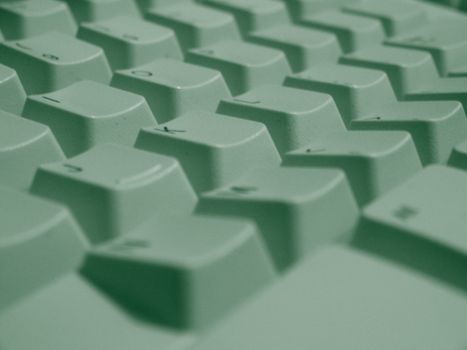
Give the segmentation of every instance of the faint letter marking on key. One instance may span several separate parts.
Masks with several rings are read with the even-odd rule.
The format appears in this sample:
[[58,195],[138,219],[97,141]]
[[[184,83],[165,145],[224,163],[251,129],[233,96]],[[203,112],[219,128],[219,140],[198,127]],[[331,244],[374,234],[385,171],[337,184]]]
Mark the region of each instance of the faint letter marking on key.
[[396,210],[395,210],[393,214],[394,216],[395,217],[402,221],[406,221],[411,218],[417,215],[418,213],[419,212],[415,209],[405,205],[403,205]]

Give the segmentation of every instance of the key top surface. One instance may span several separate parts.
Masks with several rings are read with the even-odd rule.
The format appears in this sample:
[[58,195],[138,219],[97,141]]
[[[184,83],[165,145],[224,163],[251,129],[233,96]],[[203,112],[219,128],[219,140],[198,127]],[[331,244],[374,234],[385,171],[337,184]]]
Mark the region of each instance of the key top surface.
[[291,70],[285,56],[281,51],[253,44],[246,43],[239,41],[222,41],[222,42],[199,49],[190,50],[187,55],[187,61],[196,64],[212,68],[221,71],[233,95],[237,95],[245,92],[250,89],[263,85],[276,84],[280,85]]
[[222,100],[218,109],[219,113],[260,122],[266,125],[278,149],[282,153],[305,146],[315,138],[328,132],[341,130],[345,130],[344,124],[333,100],[329,95],[287,87],[270,85],[254,89],[234,98]]
[[240,38],[239,30],[233,16],[225,12],[201,5],[192,3],[183,4],[157,8],[159,7],[151,8],[146,12],[145,17],[148,20],[170,28],[174,30],[184,51],[193,48],[209,45],[223,40],[236,39]]
[[467,39],[464,34],[467,29],[467,22],[458,20],[446,20],[435,22],[423,27],[418,30],[391,38],[386,42],[390,45],[417,49],[429,52],[433,57],[441,74],[446,75],[451,69],[455,69],[457,66],[465,64],[467,57]]
[[336,38],[333,34],[300,26],[284,25],[253,32],[248,36],[248,40],[255,43],[278,49],[284,52],[293,71],[301,71],[310,68],[314,65],[325,63],[337,62],[339,56],[341,52],[340,46]]
[[40,124],[0,110],[0,184],[6,186],[26,191],[31,183],[38,166],[44,163],[59,161],[64,159],[64,155],[54,136],[48,127]]
[[417,151],[409,133],[393,131],[386,132],[378,131],[342,131],[340,132],[323,133],[321,137],[314,138],[312,142],[303,148],[287,154],[285,164],[299,166],[328,167],[338,167],[345,171],[358,201],[360,206],[373,200],[397,185],[405,181],[422,169],[422,165],[419,159]]
[[280,162],[280,157],[264,125],[258,123],[206,112],[192,112],[155,128],[146,128],[142,130],[136,143],[137,148],[160,153],[177,158],[183,166],[195,189],[200,192],[217,188],[235,180],[251,167],[277,167]]
[[467,264],[467,224],[464,213],[465,201],[467,190],[467,174],[463,171],[441,166],[430,166],[365,209],[360,227],[354,242],[359,247],[379,254],[426,273],[461,289],[467,290],[467,279],[465,275],[465,271]]
[[453,350],[462,348],[467,341],[467,336],[464,331],[467,320],[467,302],[464,296],[451,289],[379,259],[343,248],[332,248],[322,251],[305,261],[269,290],[256,298],[230,318],[221,324],[192,349],[201,350],[268,349],[272,350],[312,348],[325,349],[374,349],[391,350],[396,348],[401,350],[446,349]]
[[147,126],[156,127],[156,122],[144,98],[138,95],[134,94],[91,81],[81,81],[63,89],[48,94],[29,96],[22,116],[49,126],[57,138],[65,153],[69,157],[81,153],[98,144],[109,142],[121,144],[129,146],[133,145],[140,129]]
[[0,314],[9,306],[60,276],[79,267],[82,262],[87,244],[77,224],[66,209],[44,200],[0,186],[0,285]]
[[379,21],[372,19],[336,11],[326,11],[312,16],[306,17],[300,21],[300,24],[334,33],[338,38],[344,52],[354,51],[365,47],[374,46],[382,42],[385,36],[383,28]]
[[58,31],[70,35],[74,35],[76,31],[76,25],[71,13],[65,4],[59,1],[49,0],[37,0],[33,1],[16,1],[0,4],[0,26],[5,37],[9,40],[20,39],[41,34],[50,31]]
[[127,70],[117,71],[112,80],[112,86],[144,96],[148,103],[158,122],[164,122],[180,116],[185,113],[198,110],[213,111],[217,108],[220,99],[230,96],[230,92],[221,73],[215,70],[171,59],[159,59],[146,65]]
[[110,68],[102,49],[67,35],[55,32],[49,32],[27,39],[0,43],[0,62],[16,70],[27,93],[31,94],[48,92],[66,87],[80,80],[92,80],[104,83],[109,83],[111,76]]
[[203,2],[208,5],[231,13],[235,18],[241,31],[244,35],[250,32],[265,29],[287,23],[289,22],[288,14],[285,6],[282,2],[267,0],[204,0]]
[[169,217],[175,215],[187,215],[193,209],[196,197],[176,160],[160,155],[112,144],[102,144],[80,155],[62,162],[43,165],[38,170],[31,189],[33,193],[52,199],[68,206],[92,242],[98,243],[129,232],[153,216]]
[[158,58],[164,57],[169,58],[182,59],[181,51],[174,33],[170,29],[129,16],[122,16],[103,21],[81,24],[78,37],[104,49],[106,55],[113,70],[122,69],[126,69],[146,64]]
[[12,69],[4,65],[0,64],[0,109],[17,115],[21,114],[24,104],[26,100],[26,94],[16,72]]
[[418,28],[427,23],[427,17],[425,12],[421,6],[413,2],[393,0],[387,1],[364,0],[344,6],[343,10],[347,12],[371,18],[379,19],[383,25],[387,35],[392,36],[400,34],[404,34]]
[[181,329],[206,327],[245,298],[273,280],[275,272],[253,225],[248,223],[222,219],[197,217],[171,221],[158,221],[131,235],[94,249],[90,254],[84,266],[84,274],[106,290],[120,302],[151,319],[164,325]]
[[[345,176],[341,171],[335,169],[289,168],[283,168],[274,169],[255,169],[250,171],[237,180],[226,186],[202,195],[199,212],[238,217],[244,217],[254,220],[261,231],[262,236],[278,269],[283,270],[321,245],[345,238],[353,230],[357,217],[358,209]],[[335,213],[340,213],[338,220]]]
[[139,16],[138,8],[135,2],[131,0],[60,0],[66,2],[70,8],[75,18],[78,23],[98,21],[124,15]]

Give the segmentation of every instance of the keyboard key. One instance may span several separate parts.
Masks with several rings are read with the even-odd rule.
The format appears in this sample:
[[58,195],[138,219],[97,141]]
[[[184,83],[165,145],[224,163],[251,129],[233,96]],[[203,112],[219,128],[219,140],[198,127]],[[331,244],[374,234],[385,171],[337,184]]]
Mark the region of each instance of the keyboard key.
[[73,36],[76,32],[76,25],[71,13],[66,5],[59,1],[49,0],[36,0],[34,1],[16,1],[5,3],[0,3],[0,27],[5,37],[9,40],[15,40],[38,35],[51,31],[61,32]]
[[164,122],[177,117],[185,113],[198,110],[213,111],[217,108],[220,99],[232,96],[223,78],[222,74],[217,71],[171,59],[159,59],[146,65],[127,70],[117,71],[112,80],[112,85],[118,88],[130,91],[145,97],[158,122]]
[[467,223],[464,212],[467,195],[467,174],[463,171],[441,166],[432,166],[425,169],[402,185],[381,198],[365,209],[361,223],[354,241],[358,247],[386,257],[423,272],[460,289],[467,290],[467,280],[465,276],[465,271],[467,267]]
[[383,25],[387,35],[392,36],[407,33],[416,29],[427,23],[427,16],[422,6],[413,2],[397,0],[385,1],[364,0],[354,3],[352,3],[343,7],[343,11],[371,18],[379,19]]
[[212,350],[265,349],[272,350],[295,349],[389,349],[407,350],[438,349],[453,350],[462,349],[467,342],[465,327],[467,320],[467,301],[465,296],[441,284],[393,264],[353,250],[337,247],[322,250],[299,265],[268,290],[250,301],[242,308],[206,335],[191,349],[196,350]]
[[21,114],[24,104],[26,100],[26,94],[22,85],[15,71],[7,66],[0,64],[0,109],[17,115]]
[[290,68],[284,54],[281,51],[239,41],[224,41],[220,43],[198,49],[190,50],[187,55],[187,61],[196,64],[206,66],[221,71],[228,84],[233,95],[238,95],[258,86],[272,84],[281,84],[285,78],[286,75],[290,73]]
[[448,164],[451,166],[456,167],[460,169],[467,170],[467,140],[462,142],[455,147],[454,148],[449,159],[449,160]]
[[429,52],[433,57],[441,74],[446,75],[451,69],[455,69],[458,66],[464,65],[467,58],[467,39],[464,34],[467,30],[467,25],[464,20],[446,20],[442,21],[437,21],[427,25],[418,30],[392,38],[387,41],[388,45],[417,49]]
[[158,58],[165,57],[178,59],[182,59],[181,51],[174,33],[169,29],[150,23],[144,21],[135,17],[124,16],[102,21],[82,24],[78,34],[79,38],[100,47],[104,50],[106,55],[113,70],[122,69],[126,69],[146,64]]
[[0,185],[11,187],[21,190],[25,190],[29,187],[37,168],[41,164],[60,160],[64,159],[64,155],[52,133],[46,126],[40,124],[8,113],[0,110]]
[[413,141],[409,133],[394,131],[343,131],[324,134],[314,138],[312,142],[305,147],[287,154],[284,164],[289,166],[334,167],[340,168],[345,171],[359,204],[363,205],[373,200],[389,190],[403,182],[421,170],[422,166]]
[[90,22],[99,21],[119,16],[127,15],[136,16],[140,15],[136,3],[132,0],[60,0],[66,2],[70,8],[77,22]]
[[158,221],[153,225],[126,237],[114,240],[91,251],[83,271],[85,275],[115,298],[130,308],[163,325],[182,329],[203,328],[211,324],[246,298],[271,281],[275,274],[272,264],[264,248],[253,224],[222,219],[195,217],[170,221]]
[[206,213],[248,218],[255,221],[259,228],[263,238],[278,269],[283,270],[302,257],[320,245],[343,239],[352,231],[358,217],[358,208],[345,176],[341,171],[332,169],[296,168],[278,168],[272,169],[263,168],[252,170],[237,180],[222,188],[202,194],[199,212]]
[[170,28],[174,30],[184,51],[193,48],[205,46],[224,40],[235,39],[240,39],[240,34],[238,28],[233,16],[224,12],[201,5],[189,3],[158,8],[152,8],[147,11],[145,16],[147,20],[152,21],[156,23]]
[[187,4],[193,1],[191,0],[136,0],[136,2],[140,9],[142,13],[146,13],[149,9],[154,8],[159,8],[171,6],[181,4]]
[[167,157],[112,144],[101,144],[80,155],[62,162],[44,165],[39,168],[32,186],[33,193],[55,200],[69,207],[92,242],[98,243],[129,232],[145,222],[144,221],[155,216],[168,218],[177,215],[187,214],[192,211],[196,197],[176,160]]
[[346,130],[343,121],[331,96],[319,93],[275,85],[271,85],[254,89],[234,98],[222,100],[218,109],[219,113],[260,122],[266,125],[280,153],[284,153],[305,146],[316,138],[333,131]]
[[395,95],[388,78],[384,72],[356,67],[329,64],[317,66],[306,71],[289,76],[285,81],[285,85],[293,87],[318,91],[332,95],[347,125],[353,120],[372,112],[376,110],[380,110],[382,106],[396,101]]
[[341,53],[340,46],[334,34],[299,26],[285,25],[254,32],[248,36],[248,40],[254,43],[271,47],[283,51],[287,57],[289,63],[294,72],[305,70],[319,64],[336,62]]
[[201,111],[186,114],[156,128],[143,128],[136,142],[136,147],[142,149],[164,154],[177,158],[182,165],[196,191],[201,192],[223,186],[235,180],[251,167],[277,167],[280,162],[280,158],[265,126],[258,123]]
[[424,165],[432,163],[446,163],[452,150],[455,145],[467,138],[467,122],[464,111],[461,104],[453,101],[437,102],[428,102],[408,102],[393,104],[385,107],[380,110],[360,119],[354,120],[351,125],[351,129],[366,130],[405,130],[411,133],[413,139],[417,147],[420,158]]
[[360,1],[358,0],[288,0],[284,1],[287,5],[292,16],[296,20],[300,20],[324,11],[337,9],[349,3]]
[[1,286],[0,301],[0,311],[13,304],[60,276],[79,267],[84,257],[84,251],[87,245],[76,223],[70,215],[64,208],[32,196],[11,190],[0,186],[0,282]]
[[430,54],[422,51],[388,46],[380,46],[376,47],[360,50],[342,57],[340,61],[342,63],[380,70],[384,71],[390,79],[395,91],[399,98],[405,98],[408,94],[423,90],[432,85],[438,80],[439,76],[436,66]]
[[91,81],[81,81],[63,89],[48,94],[30,96],[24,109],[23,116],[49,126],[57,138],[65,153],[69,157],[81,153],[97,144],[109,142],[132,146],[140,129],[147,126],[156,126],[156,121],[143,97]]
[[0,43],[0,62],[16,70],[27,93],[31,94],[44,93],[63,88],[77,81],[87,79],[105,83],[110,82],[111,72],[102,49],[61,33],[50,32],[25,40]]
[[205,0],[204,3],[215,8],[231,13],[235,18],[243,35],[245,35],[250,32],[265,29],[279,25],[287,24],[289,20],[288,14],[285,6],[282,2],[267,0]]
[[383,40],[385,36],[383,28],[380,22],[376,20],[359,16],[333,11],[328,11],[301,19],[300,24],[310,27],[334,33],[338,38],[344,52],[348,52],[358,50],[363,48],[380,44]]

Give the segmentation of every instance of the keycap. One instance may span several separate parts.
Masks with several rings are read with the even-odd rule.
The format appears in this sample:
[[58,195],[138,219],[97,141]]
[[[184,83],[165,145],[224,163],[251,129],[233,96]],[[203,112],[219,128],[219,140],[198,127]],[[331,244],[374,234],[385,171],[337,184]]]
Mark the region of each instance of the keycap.
[[334,10],[339,8],[346,4],[352,2],[356,2],[360,0],[288,0],[284,1],[287,5],[292,16],[297,21],[303,18],[311,16],[323,11]]
[[218,113],[255,121],[265,124],[278,149],[282,153],[303,147],[316,138],[329,132],[346,130],[338,110],[331,96],[324,94],[276,85],[268,85],[251,90],[234,98],[224,99],[219,103]]
[[410,132],[415,143],[421,160],[424,165],[432,163],[446,163],[452,150],[457,144],[467,138],[467,122],[464,111],[460,103],[453,101],[427,101],[425,102],[407,102],[394,104],[390,105],[363,118],[352,121],[351,128],[357,130],[405,130]]
[[152,8],[159,8],[176,5],[177,4],[186,4],[192,2],[192,0],[136,0],[136,2],[140,9],[142,13],[144,13],[148,10]]
[[[49,284],[13,307],[6,310],[0,316],[0,338],[5,349],[14,349],[57,350],[63,348],[69,350],[80,350],[86,348],[125,350],[132,348],[139,350],[177,348],[188,347],[198,338],[189,332],[177,332],[172,328],[164,327],[153,322],[139,320],[118,304],[105,293],[101,291],[86,278],[79,273],[70,273]],[[73,302],[69,302],[71,295]],[[18,328],[23,331],[17,333]]]
[[196,197],[176,160],[164,156],[114,144],[101,144],[86,152],[65,161],[43,165],[38,169],[31,188],[33,193],[66,205],[74,215],[89,238],[95,244],[127,233],[144,223],[144,221],[155,216],[170,217],[176,214],[182,216],[192,211]]
[[383,25],[387,35],[392,36],[407,33],[421,27],[427,23],[427,16],[422,6],[414,2],[403,1],[399,0],[384,1],[365,0],[349,4],[344,6],[343,9],[346,12],[355,14],[371,18],[379,19]]
[[348,52],[380,44],[384,39],[385,35],[384,30],[380,22],[374,19],[354,15],[335,11],[325,11],[315,15],[303,18],[300,22],[301,25],[334,33],[338,38],[344,52]]
[[77,155],[98,144],[106,142],[132,146],[141,127],[156,127],[156,121],[143,97],[98,83],[90,81],[81,81],[61,90],[46,94],[29,96],[23,114],[27,118],[48,125],[57,138],[67,157]]
[[15,71],[7,66],[0,64],[0,109],[17,115],[21,114],[24,104],[26,100],[26,94],[22,85]]
[[102,49],[61,33],[49,32],[44,34],[23,40],[0,43],[0,62],[16,70],[28,95],[48,92],[66,87],[77,81],[87,79],[105,83],[110,82],[111,72]]
[[356,67],[329,64],[317,66],[306,71],[288,76],[284,85],[293,87],[318,91],[332,95],[346,124],[348,124],[353,120],[379,109],[386,104],[394,103],[396,98],[390,82],[385,73],[380,71]]
[[76,31],[76,25],[71,13],[66,5],[59,1],[51,0],[36,0],[34,1],[15,1],[4,3],[0,3],[0,27],[5,37],[9,40],[15,40],[38,35],[51,31],[61,32],[70,35],[74,35]]
[[265,29],[279,25],[288,23],[289,19],[285,4],[277,1],[265,0],[204,0],[203,3],[218,9],[231,13],[235,18],[242,33],[245,35],[250,32]]
[[221,188],[202,194],[198,212],[236,217],[242,217],[254,220],[260,229],[264,241],[278,269],[282,271],[301,258],[308,254],[321,245],[346,238],[354,228],[358,215],[358,208],[345,175],[340,170],[334,169],[302,168],[281,168],[270,169],[264,168],[253,169],[237,180]]
[[194,329],[205,328],[236,306],[244,299],[270,283],[275,275],[273,266],[263,247],[255,226],[247,222],[227,220],[219,218],[195,217],[188,217],[178,220],[157,222],[152,225],[129,236],[111,241],[92,250],[84,266],[83,273],[89,278],[124,305],[163,325],[181,329]]
[[271,47],[283,51],[291,67],[294,72],[302,71],[316,65],[327,63],[336,62],[341,53],[340,46],[334,34],[299,26],[288,25],[284,25],[253,32],[248,36],[248,40],[254,43]]
[[356,198],[359,204],[363,205],[377,198],[389,190],[403,182],[421,170],[422,166],[414,143],[409,133],[401,131],[342,131],[338,132],[326,133],[316,137],[306,146],[290,153],[286,156],[284,164],[288,166],[331,167],[341,168],[346,174],[353,189]]
[[117,71],[113,77],[111,84],[115,87],[135,93],[145,97],[158,122],[162,123],[188,112],[199,110],[212,111],[216,109],[220,99],[232,96],[221,73],[215,70],[206,68],[172,59],[158,59],[146,65],[140,66],[133,69]]
[[467,239],[465,235],[467,224],[464,213],[465,201],[467,190],[467,174],[463,171],[442,166],[429,166],[396,189],[376,201],[364,210],[362,220],[353,243],[358,247],[386,257],[411,268],[422,272],[436,279],[465,291],[467,287],[467,280],[465,276],[465,270],[467,266]]
[[381,70],[387,74],[394,88],[394,90],[400,99],[405,98],[408,94],[423,90],[432,85],[440,78],[435,64],[430,54],[422,51],[410,49],[386,46],[378,46],[378,47],[363,49],[341,57],[340,62],[347,64],[363,67]]
[[433,57],[441,74],[446,75],[451,69],[455,69],[457,66],[464,65],[467,58],[467,39],[464,34],[467,29],[467,24],[462,20],[447,19],[433,22],[424,26],[418,30],[403,34],[389,39],[386,44],[402,47],[418,49],[429,52]]
[[451,166],[456,167],[460,169],[467,170],[467,140],[465,140],[454,147],[451,154],[449,158],[448,164]]
[[192,350],[208,350],[267,349],[271,350],[294,349],[379,349],[384,350],[397,349],[401,350],[444,349],[454,350],[463,348],[467,341],[465,326],[467,322],[467,302],[465,296],[446,286],[378,258],[346,248],[332,247],[318,252],[299,265],[268,290],[252,300],[204,337]]
[[224,40],[234,39],[235,40],[240,38],[239,30],[233,16],[227,13],[201,5],[192,3],[183,4],[156,8],[151,8],[145,13],[145,19],[170,28],[175,32],[181,46],[184,51],[193,48],[205,46]]
[[13,304],[62,275],[79,267],[84,258],[84,254],[87,244],[77,224],[66,209],[39,198],[4,187],[0,187],[0,281],[1,285],[0,298],[0,311]]
[[197,193],[223,186],[235,180],[251,167],[277,167],[280,162],[280,157],[265,126],[259,123],[225,116],[209,112],[200,111],[188,113],[156,128],[145,128],[141,130],[135,145],[139,149],[160,153],[177,158],[182,165]]
[[136,3],[132,0],[60,0],[66,2],[71,10],[75,18],[78,23],[85,22],[91,22],[98,21],[124,15],[139,16],[140,14]]
[[25,119],[7,112],[0,110],[0,186],[6,186],[22,190],[28,189],[38,166],[45,163],[63,160],[65,157],[53,134],[47,126],[31,121]]
[[146,64],[158,58],[166,57],[169,58],[182,59],[181,51],[174,33],[169,29],[142,20],[135,17],[127,16],[122,16],[102,21],[81,24],[78,34],[79,38],[100,47],[104,50],[106,55],[113,70],[122,69],[126,69]]
[[239,41],[222,41],[222,42],[201,48],[190,50],[187,54],[186,58],[188,62],[218,70],[222,73],[233,95],[238,95],[258,86],[272,84],[281,84],[285,78],[286,75],[290,73],[290,68],[283,52],[273,49]]

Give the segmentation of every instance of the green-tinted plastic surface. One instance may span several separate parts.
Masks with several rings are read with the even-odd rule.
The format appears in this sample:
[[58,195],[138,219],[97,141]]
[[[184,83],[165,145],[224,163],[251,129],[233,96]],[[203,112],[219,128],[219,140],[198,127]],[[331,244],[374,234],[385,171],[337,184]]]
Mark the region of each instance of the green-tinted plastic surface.
[[9,40],[14,40],[37,35],[51,31],[63,32],[64,34],[74,35],[76,31],[76,25],[69,10],[65,4],[59,1],[53,0],[37,0],[33,1],[16,1],[0,4],[0,26],[5,37]]
[[215,110],[220,99],[230,96],[230,92],[221,73],[212,69],[201,67],[171,59],[157,59],[146,65],[127,70],[117,71],[112,80],[112,85],[120,89],[127,90],[145,97],[158,122],[164,122],[194,110]]
[[44,165],[39,168],[32,186],[32,192],[65,204],[69,207],[92,242],[101,242],[131,231],[143,223],[147,219],[156,216],[187,215],[193,208],[196,199],[194,193],[175,159],[147,152],[110,144],[102,144],[78,156],[62,162]]
[[78,226],[67,210],[51,203],[4,187],[0,187],[0,283],[1,287],[0,298],[0,313],[4,312],[5,308],[34,292],[37,288],[42,287],[62,275],[79,267],[84,257],[84,250],[87,244]]
[[120,69],[125,69],[146,64],[158,58],[166,57],[180,59],[182,58],[181,51],[176,40],[175,35],[172,31],[164,27],[149,23],[135,17],[127,16],[123,16],[97,22],[83,23],[78,33],[78,37],[83,40],[87,41],[104,49],[106,55],[113,70]]
[[[274,170],[262,169],[252,170],[228,186],[206,193],[202,196],[199,210],[204,213],[250,218],[256,221],[277,267],[282,270],[295,261],[321,245],[344,238],[352,230],[357,218],[357,207],[344,174],[338,170],[305,168],[281,168]],[[330,210],[340,213],[338,218]]]
[[240,36],[238,27],[234,19],[231,15],[218,10],[190,2],[186,4],[178,4],[171,6],[150,8],[144,17],[148,20],[173,29],[176,33],[183,50],[187,50],[191,48],[209,45],[223,40],[234,39],[239,39]]
[[80,153],[100,143],[112,142],[130,146],[135,142],[139,130],[143,127],[156,126],[156,122],[144,98],[138,95],[134,94],[91,81],[81,81],[63,89],[47,94],[30,96],[23,111],[23,116],[49,126],[56,136],[65,153],[69,157]]
[[290,68],[284,54],[281,51],[253,44],[245,43],[238,41],[223,41],[223,42],[208,46],[198,49],[190,50],[187,55],[187,61],[196,64],[212,68],[221,71],[233,95],[237,95],[251,89],[262,85],[273,84],[281,85],[286,75],[290,72]]
[[16,189],[27,190],[37,169],[41,164],[60,160],[64,159],[64,155],[54,136],[48,127],[2,111],[0,111],[0,184],[4,186],[12,187]]
[[0,0],[0,350],[285,350],[313,349],[332,350],[463,350],[467,345],[467,245],[466,241],[467,155],[467,0]]
[[207,112],[192,112],[155,128],[146,128],[142,130],[136,143],[136,147],[142,149],[160,153],[175,157],[180,161],[195,188],[199,192],[221,187],[235,180],[251,167],[277,167],[280,162],[280,158],[277,151],[265,126],[259,123],[248,121],[242,121],[238,119]]
[[28,94],[43,93],[63,88],[77,81],[86,79],[106,83],[110,82],[110,69],[106,58],[101,48],[86,43],[71,36],[55,32],[47,32],[47,33],[27,39],[16,41],[9,41],[0,44],[0,54],[2,63],[16,69],[25,89]]

